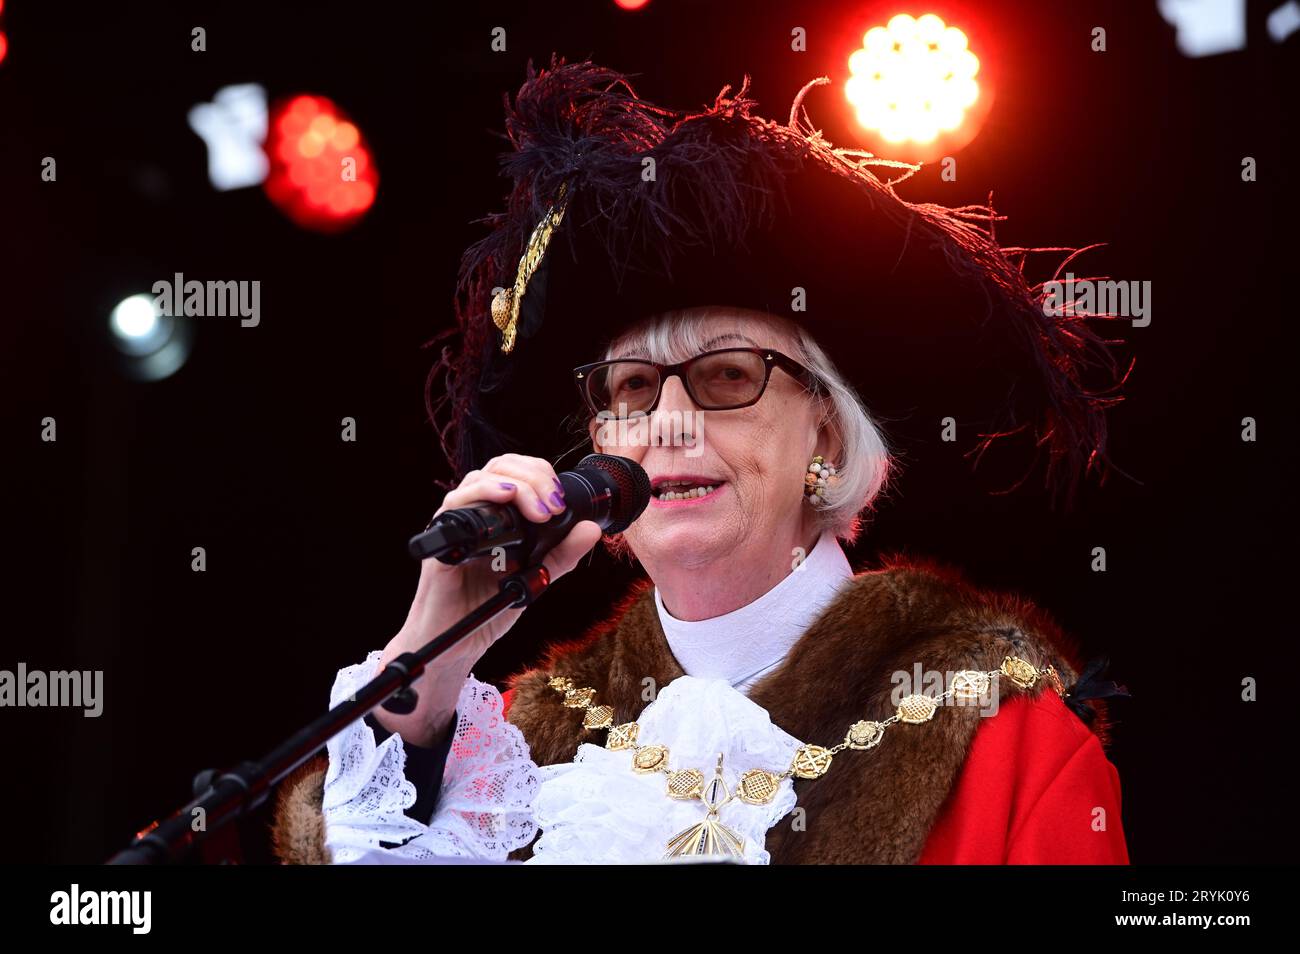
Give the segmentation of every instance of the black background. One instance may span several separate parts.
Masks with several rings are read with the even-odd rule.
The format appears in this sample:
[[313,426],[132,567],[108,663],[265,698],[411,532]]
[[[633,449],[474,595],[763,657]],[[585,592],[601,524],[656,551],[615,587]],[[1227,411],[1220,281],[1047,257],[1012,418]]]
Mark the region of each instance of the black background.
[[[1294,100],[1297,36],[1277,45],[1262,32],[1270,4],[1251,3],[1248,49],[1199,60],[1181,57],[1153,2],[932,4],[667,2],[628,15],[606,0],[519,4],[194,3],[72,4],[10,0],[0,20],[11,48],[0,70],[0,360],[5,520],[1,668],[105,670],[104,716],[49,709],[0,710],[6,860],[97,862],[126,844],[134,830],[184,802],[195,771],[257,756],[324,706],[335,670],[384,645],[402,623],[419,572],[404,547],[436,507],[446,473],[422,407],[429,339],[448,325],[458,253],[484,231],[471,220],[501,208],[506,185],[495,172],[504,95],[554,52],[632,72],[640,95],[679,108],[703,106],[748,72],[763,115],[784,121],[797,89],[819,74],[841,83],[855,36],[900,10],[933,10],[968,29],[1000,83],[984,132],[959,154],[958,182],[946,183],[928,166],[903,188],[904,196],[956,205],[996,198],[1004,244],[1077,246],[1105,240],[1090,273],[1153,283],[1151,326],[1126,331],[1137,363],[1125,403],[1112,414],[1112,456],[1134,479],[1089,486],[1074,513],[1049,512],[1041,495],[985,496],[958,455],[937,456],[908,475],[852,555],[858,567],[898,548],[954,562],[979,583],[1018,590],[1048,608],[1136,697],[1114,707],[1125,829],[1134,863],[1247,862],[1290,858],[1288,723],[1296,664],[1291,613],[1294,456]],[[331,238],[296,229],[255,188],[219,194],[207,184],[205,144],[186,127],[188,108],[239,82],[261,82],[274,97],[304,91],[329,95],[356,119],[375,152],[381,179],[377,204],[358,228]],[[262,325],[200,320],[190,361],[170,379],[142,385],[119,374],[105,327],[112,305],[179,270],[191,278],[262,280]],[[570,637],[603,614],[630,574],[600,553],[583,573],[563,580],[475,670],[498,684],[550,638]],[[809,115],[833,143],[856,140],[838,86],[809,94]],[[265,811],[240,826],[244,860],[268,860]],[[789,51],[789,30],[807,27],[809,52]],[[491,27],[506,27],[509,52],[490,52]],[[58,443],[40,442],[40,420],[57,418]],[[357,418],[357,443],[339,440],[342,417]],[[1090,571],[1092,547],[1107,548],[1108,572]],[[1257,443],[1239,439],[1244,416],[1259,420]],[[208,572],[190,571],[193,546],[207,548]],[[58,160],[57,183],[40,181],[42,157]],[[1258,160],[1259,182],[1241,181],[1242,157]],[[191,27],[206,27],[207,52],[190,50]],[[1107,28],[1108,51],[1090,50],[1092,27]],[[1259,702],[1240,701],[1246,677],[1259,680]]]

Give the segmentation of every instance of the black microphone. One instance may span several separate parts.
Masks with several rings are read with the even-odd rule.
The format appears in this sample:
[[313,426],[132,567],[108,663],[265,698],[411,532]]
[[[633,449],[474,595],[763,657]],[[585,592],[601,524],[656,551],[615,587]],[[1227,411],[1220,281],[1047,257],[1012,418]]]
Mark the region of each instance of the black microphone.
[[490,554],[497,548],[518,547],[526,563],[535,563],[566,536],[577,522],[594,520],[608,536],[620,533],[641,515],[649,503],[651,488],[647,473],[636,463],[626,458],[593,453],[582,459],[574,470],[558,474],[566,506],[562,513],[541,524],[527,519],[514,504],[482,503],[445,511],[434,518],[426,530],[411,539],[408,547],[413,557],[423,560],[431,556],[453,566],[473,558]]

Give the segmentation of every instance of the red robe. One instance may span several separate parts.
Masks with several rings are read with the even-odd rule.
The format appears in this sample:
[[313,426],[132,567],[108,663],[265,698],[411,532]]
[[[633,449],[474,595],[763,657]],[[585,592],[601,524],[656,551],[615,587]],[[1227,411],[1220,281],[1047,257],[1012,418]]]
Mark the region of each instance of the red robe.
[[[1099,740],[1054,692],[1044,692],[1035,698],[1016,696],[1003,701],[996,716],[981,720],[960,775],[927,839],[919,864],[1129,864],[1129,859],[1121,821],[1121,795],[1118,771],[1106,756]],[[515,690],[503,693],[503,712],[508,714]]]
[[1129,864],[1129,859],[1121,821],[1121,792],[1118,771],[1107,758],[1097,736],[1051,691],[1032,698],[1017,696],[1004,701],[996,716],[980,721],[963,769],[930,833],[919,864]]

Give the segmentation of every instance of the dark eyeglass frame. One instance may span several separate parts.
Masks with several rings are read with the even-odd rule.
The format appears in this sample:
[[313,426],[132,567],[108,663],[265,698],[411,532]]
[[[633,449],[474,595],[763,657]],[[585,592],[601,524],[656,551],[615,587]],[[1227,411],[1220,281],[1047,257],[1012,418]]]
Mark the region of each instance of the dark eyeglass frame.
[[[693,403],[701,410],[729,410],[750,407],[758,402],[766,392],[773,368],[778,366],[809,391],[817,392],[818,379],[814,373],[791,358],[775,350],[753,347],[733,347],[704,352],[680,363],[666,365],[640,358],[617,358],[584,364],[574,369],[575,382],[586,405],[596,416],[611,413],[610,409],[599,409],[589,392],[588,383],[594,370],[607,366],[627,362],[634,362],[653,367],[659,376],[657,392],[649,407],[633,412],[629,416],[648,415],[656,409],[661,399],[664,383],[670,376],[677,376]],[[741,352],[755,354],[761,357],[764,363],[764,378],[754,398],[742,403],[710,406],[701,402],[691,385],[689,370],[697,361],[723,354]]]

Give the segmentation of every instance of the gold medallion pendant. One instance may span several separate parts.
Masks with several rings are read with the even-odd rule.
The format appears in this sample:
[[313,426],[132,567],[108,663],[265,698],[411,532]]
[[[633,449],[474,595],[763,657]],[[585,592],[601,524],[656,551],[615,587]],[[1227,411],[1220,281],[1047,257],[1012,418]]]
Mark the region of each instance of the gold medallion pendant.
[[677,834],[668,844],[668,849],[663,858],[668,859],[685,857],[714,855],[728,857],[743,858],[744,841],[734,832],[711,817]]
[[692,792],[709,810],[706,819],[679,832],[668,843],[664,859],[712,855],[743,859],[744,839],[734,831],[718,821],[718,811],[735,797],[728,790],[722,774],[723,756],[720,752],[714,777],[702,791]]

